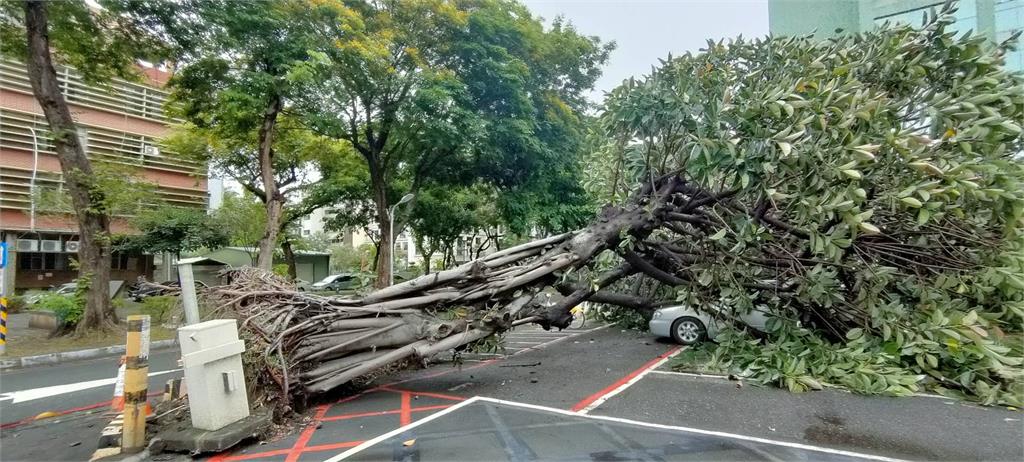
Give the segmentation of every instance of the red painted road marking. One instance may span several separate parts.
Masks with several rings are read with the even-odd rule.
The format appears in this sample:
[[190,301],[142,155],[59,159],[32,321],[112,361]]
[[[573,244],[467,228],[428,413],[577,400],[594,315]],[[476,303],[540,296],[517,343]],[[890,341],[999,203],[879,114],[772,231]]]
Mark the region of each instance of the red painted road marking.
[[[411,423],[411,413],[443,409],[451,405],[411,407],[411,397],[416,395],[456,401],[463,401],[467,398],[446,394],[397,389],[392,387],[400,384],[433,378],[456,372],[477,369],[507,358],[495,358],[467,367],[451,368],[381,385],[331,403],[319,406],[311,424],[305,429],[291,449],[276,450],[259,453],[231,456],[226,452],[210,458],[210,462],[227,462],[283,455],[288,454],[286,462],[295,462],[302,453],[354,447],[360,445],[362,441],[326,444],[306,447],[320,422],[344,420],[355,418],[394,414],[399,414],[403,426]],[[357,399],[365,395],[377,391],[384,391],[402,394],[402,409],[329,416],[325,413],[333,406]],[[562,336],[528,349],[522,349],[514,354],[517,354],[546,346],[587,332],[587,331]]]
[[394,389],[383,385],[379,390],[388,391],[398,393],[409,393],[415,395],[457,401],[462,401],[467,399],[463,397],[430,392],[423,392],[411,390]]
[[577,412],[582,410],[599,399],[612,392],[636,377],[654,367],[661,361],[672,355],[682,348],[679,346],[674,346],[661,355],[646,363],[642,366],[601,390],[585,398],[572,407],[570,411]]
[[345,448],[349,448],[357,446],[363,443],[365,441],[352,441],[348,442],[344,442],[325,444],[306,447],[302,452],[310,452],[332,450]]
[[[53,411],[57,416],[61,416],[73,413],[96,409],[103,407],[109,407],[111,403],[108,399],[107,401],[59,411]],[[13,428],[36,421],[34,415],[20,420],[7,423],[0,425],[0,429],[6,429]],[[162,395],[163,391],[162,390],[157,392],[149,393],[146,398]],[[47,419],[40,419],[39,422],[43,422]]]
[[289,454],[292,449],[283,449],[279,450],[276,450],[257,453],[234,456],[227,456],[226,453],[219,454],[209,459],[208,462],[221,462],[238,461],[269,457]]
[[[393,410],[369,412],[349,414],[334,416],[327,416],[322,419],[323,422],[345,420],[356,418],[379,416],[383,415],[398,414],[402,412],[401,408]],[[423,412],[448,408],[451,405],[433,405],[435,406],[412,407],[409,412]]]
[[400,426],[404,426],[409,424],[412,420],[411,415],[411,394],[407,392],[402,392],[401,395],[400,422]]
[[317,406],[317,411],[311,423],[303,432],[298,439],[286,458],[286,462],[296,462],[305,448],[307,444],[331,405],[329,404]]

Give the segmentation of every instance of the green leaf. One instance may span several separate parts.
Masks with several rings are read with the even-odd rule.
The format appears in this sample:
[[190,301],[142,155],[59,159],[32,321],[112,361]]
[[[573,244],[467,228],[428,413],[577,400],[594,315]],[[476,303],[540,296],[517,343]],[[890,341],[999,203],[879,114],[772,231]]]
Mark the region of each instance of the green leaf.
[[858,225],[861,230],[868,234],[879,234],[881,233],[880,229],[873,225],[869,223],[865,222],[858,223]]
[[905,197],[899,200],[901,201],[901,202],[910,207],[915,208],[919,208],[923,205],[920,201],[915,198],[911,197]]
[[714,240],[716,241],[722,239],[726,234],[727,231],[724,227],[717,232],[709,237],[710,240]]
[[784,157],[789,156],[792,150],[792,146],[791,144],[787,142],[778,141],[776,142]]

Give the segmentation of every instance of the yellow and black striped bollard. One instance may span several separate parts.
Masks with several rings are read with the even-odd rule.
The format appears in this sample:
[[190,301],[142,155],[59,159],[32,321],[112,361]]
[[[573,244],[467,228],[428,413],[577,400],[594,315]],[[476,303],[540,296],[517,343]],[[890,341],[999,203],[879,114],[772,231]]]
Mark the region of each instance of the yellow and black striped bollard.
[[124,389],[125,406],[124,411],[124,422],[122,442],[123,453],[140,452],[145,446],[145,424],[147,409],[148,361],[150,337],[150,317],[146,315],[130,315],[128,319]]
[[5,354],[6,344],[7,325],[8,305],[8,301],[6,297],[0,296],[0,355]]

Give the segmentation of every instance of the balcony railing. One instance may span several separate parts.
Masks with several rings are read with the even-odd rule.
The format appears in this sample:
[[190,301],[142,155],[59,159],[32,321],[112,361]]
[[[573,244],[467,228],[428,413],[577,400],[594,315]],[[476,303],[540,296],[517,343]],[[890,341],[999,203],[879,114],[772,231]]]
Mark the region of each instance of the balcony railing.
[[[165,115],[163,108],[169,92],[142,84],[116,79],[109,83],[98,86],[86,84],[81,75],[68,68],[59,68],[58,73],[58,81],[68,102],[80,106],[137,117],[163,123],[173,121]],[[16,61],[4,60],[0,62],[0,88],[13,91],[31,94],[32,90],[25,65]]]
[[[168,151],[155,139],[151,137],[92,126],[79,124],[82,130],[87,153],[92,159],[151,169],[198,175],[206,175],[202,163],[180,158],[175,153]],[[43,116],[6,109],[0,111],[0,147],[31,152],[35,148],[41,153],[55,154],[51,131]],[[33,137],[33,129],[35,133],[35,147]]]

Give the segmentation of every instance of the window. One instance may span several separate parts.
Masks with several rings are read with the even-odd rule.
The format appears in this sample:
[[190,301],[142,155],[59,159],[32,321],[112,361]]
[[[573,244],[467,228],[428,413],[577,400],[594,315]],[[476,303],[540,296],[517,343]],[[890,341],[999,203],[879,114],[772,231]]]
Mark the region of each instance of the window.
[[111,260],[111,269],[120,270],[127,270],[131,267],[130,260],[135,260],[127,254],[119,253],[113,253]]
[[53,253],[44,253],[32,252],[30,253],[19,253],[17,257],[18,267],[21,270],[41,271],[60,270],[65,270],[69,268],[67,254]]
[[311,230],[309,229],[302,229],[303,235],[305,235],[307,236],[311,234]]

